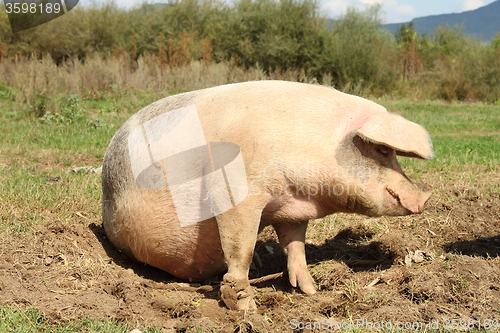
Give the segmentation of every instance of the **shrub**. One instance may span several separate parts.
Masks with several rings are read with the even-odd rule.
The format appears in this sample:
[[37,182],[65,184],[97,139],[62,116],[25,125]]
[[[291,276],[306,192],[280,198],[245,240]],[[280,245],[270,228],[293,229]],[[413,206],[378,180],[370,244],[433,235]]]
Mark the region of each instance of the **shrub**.
[[434,93],[435,97],[447,100],[483,100],[496,101],[500,97],[499,93],[500,83],[498,79],[500,64],[499,54],[492,48],[486,45],[482,45],[477,39],[465,36],[461,33],[461,29],[446,27],[438,27],[432,39],[436,54],[433,66],[429,66],[433,73],[429,78],[433,81],[437,88]]
[[258,66],[266,71],[303,69],[308,70],[312,62],[321,51],[325,21],[318,13],[319,6],[316,0],[239,0],[234,3],[234,8],[226,10],[227,19],[222,22],[213,32],[215,59],[234,60],[238,65],[242,65],[248,68]]
[[41,26],[14,34],[10,30],[6,13],[0,11],[0,85],[12,87],[15,93],[9,95],[18,103],[29,106],[29,112],[38,117],[59,112],[53,96],[76,94],[81,98],[95,99],[118,98],[132,91],[151,91],[161,97],[170,91],[178,92],[220,84],[267,78],[324,83],[352,93],[379,95],[387,94],[402,95],[418,98],[439,98],[447,100],[481,100],[493,102],[500,100],[500,34],[488,46],[463,35],[460,29],[440,27],[431,35],[418,36],[411,24],[403,26],[395,37],[380,28],[380,6],[371,6],[365,12],[352,8],[332,23],[320,15],[318,0],[236,0],[232,2],[205,0],[173,0],[166,4],[145,5],[127,11],[119,8],[113,2],[89,5],[81,4],[66,15]]
[[52,125],[63,124],[71,124],[80,122],[84,118],[84,114],[80,104],[78,96],[74,95],[71,95],[63,98],[62,99],[59,106],[59,111],[49,112],[45,113],[39,120],[43,123]]
[[394,39],[387,31],[378,29],[381,22],[378,17],[380,6],[373,6],[365,12],[361,12],[352,8],[344,15],[334,22],[332,30],[326,32],[324,46],[321,55],[316,62],[316,74],[327,73],[331,75],[335,84],[341,88],[359,86],[372,89],[376,93],[388,92],[395,82],[398,72],[394,65],[396,45]]

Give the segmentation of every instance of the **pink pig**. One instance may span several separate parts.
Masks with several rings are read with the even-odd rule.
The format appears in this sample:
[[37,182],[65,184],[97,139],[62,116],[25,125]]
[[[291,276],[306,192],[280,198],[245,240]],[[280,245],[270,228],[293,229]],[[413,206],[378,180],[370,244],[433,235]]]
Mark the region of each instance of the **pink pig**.
[[221,285],[221,298],[230,309],[254,309],[253,291],[248,282],[248,275],[258,232],[268,225],[272,225],[287,256],[288,275],[291,285],[308,294],[316,293],[315,284],[307,268],[304,245],[308,220],[319,218],[338,212],[352,212],[371,216],[420,214],[431,193],[420,191],[406,176],[397,161],[396,155],[426,159],[432,158],[432,148],[428,134],[421,126],[388,112],[376,103],[322,86],[279,81],[257,81],[221,86],[167,97],[144,108],[130,118],[115,134],[105,154],[102,177],[103,201],[103,224],[108,237],[115,246],[137,260],[161,269],[177,277],[191,281],[203,280],[227,270]]

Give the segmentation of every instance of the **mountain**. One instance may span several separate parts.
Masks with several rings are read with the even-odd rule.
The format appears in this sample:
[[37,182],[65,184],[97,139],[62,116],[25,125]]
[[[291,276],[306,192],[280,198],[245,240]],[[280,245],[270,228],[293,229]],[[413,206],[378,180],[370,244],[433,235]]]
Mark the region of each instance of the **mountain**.
[[[459,13],[436,15],[416,18],[413,21],[416,32],[420,34],[425,32],[429,35],[433,33],[436,27],[442,25],[447,25],[451,27],[463,27],[463,33],[469,35],[474,36],[485,42],[490,41],[496,34],[500,32],[500,0],[498,0],[490,4],[475,10],[467,11]],[[396,23],[394,24],[388,24],[381,26],[394,34],[399,30],[403,23]]]

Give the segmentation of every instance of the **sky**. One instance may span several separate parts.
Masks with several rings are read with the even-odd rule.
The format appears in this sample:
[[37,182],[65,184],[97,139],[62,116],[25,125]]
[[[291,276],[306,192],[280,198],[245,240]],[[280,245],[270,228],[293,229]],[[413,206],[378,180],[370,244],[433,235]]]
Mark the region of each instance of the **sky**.
[[383,17],[384,23],[398,23],[411,21],[413,18],[432,15],[455,13],[476,9],[494,2],[496,0],[321,0],[322,7],[329,12],[329,17],[334,17],[344,13],[349,6],[354,6],[363,10],[364,6],[380,3],[382,4]]
[[[367,6],[379,3],[382,4],[383,19],[384,23],[396,23],[407,22],[417,17],[451,13],[457,13],[469,10],[473,10],[491,3],[496,0],[319,0],[321,4],[321,8],[327,13],[329,17],[334,18],[344,13],[349,6],[353,6],[361,10]],[[127,8],[140,5],[145,0],[115,0],[119,6]],[[164,0],[148,0],[149,3],[155,3],[168,2]],[[81,3],[84,3],[91,0],[82,0]],[[96,0],[94,1],[101,2],[107,0]]]

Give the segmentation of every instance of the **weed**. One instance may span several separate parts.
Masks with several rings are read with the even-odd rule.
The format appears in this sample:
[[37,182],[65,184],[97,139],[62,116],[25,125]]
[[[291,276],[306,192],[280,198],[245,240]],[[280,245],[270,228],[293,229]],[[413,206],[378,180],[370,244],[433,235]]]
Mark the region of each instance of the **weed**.
[[465,276],[459,274],[455,276],[455,281],[453,282],[452,287],[453,292],[458,293],[467,290],[469,284]]
[[0,99],[13,101],[14,99],[15,101],[16,95],[14,90],[12,87],[0,85]]
[[362,302],[375,304],[379,306],[385,305],[390,303],[388,297],[388,295],[384,293],[375,292],[371,292],[366,295],[365,296],[362,300]]
[[47,106],[49,102],[49,100],[45,95],[41,94],[36,94],[32,111],[34,116],[38,118],[39,118],[43,117],[46,113]]
[[[74,95],[69,96],[64,98],[61,102],[60,109],[58,113],[49,112],[40,117],[40,121],[45,124],[51,125],[66,124],[72,124],[81,121],[84,117],[83,111],[80,105],[78,96]],[[99,121],[92,121],[88,124],[94,126],[98,125]]]

